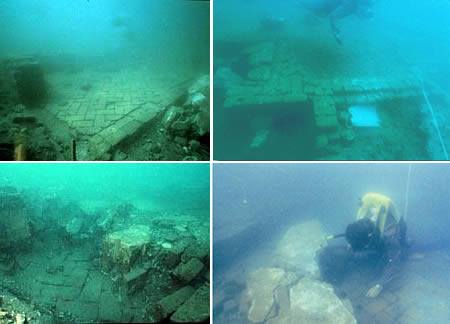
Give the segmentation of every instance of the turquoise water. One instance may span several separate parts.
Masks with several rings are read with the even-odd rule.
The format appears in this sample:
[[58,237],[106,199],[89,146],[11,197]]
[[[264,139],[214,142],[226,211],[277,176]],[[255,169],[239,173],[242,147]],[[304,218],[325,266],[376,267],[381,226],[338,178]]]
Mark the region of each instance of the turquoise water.
[[[195,64],[207,67],[209,60],[209,7],[194,2],[181,0],[156,1],[135,0],[131,1],[109,0],[51,1],[20,0],[16,1],[3,1],[0,5],[1,18],[0,27],[2,42],[0,46],[0,57],[11,58],[25,56],[37,56],[50,63],[66,65],[81,62],[89,63],[99,57],[104,59],[103,65],[110,66],[112,62],[120,66],[130,65],[136,62],[143,64],[153,62],[170,62],[180,68]],[[60,62],[55,60],[60,56]]]
[[0,320],[17,313],[36,324],[101,322],[132,323],[182,321],[209,322],[210,176],[209,164],[107,164],[103,163],[83,164],[68,163],[60,164],[17,164],[0,164],[0,289],[2,314]]
[[47,164],[0,164],[0,186],[10,185],[16,187],[19,191],[24,190],[42,195],[55,195],[67,199],[76,200],[84,204],[111,204],[123,201],[134,203],[143,208],[166,210],[177,210],[190,209],[199,211],[199,216],[209,217],[209,164],[64,164]]
[[[217,0],[214,7],[214,95],[215,159],[222,160],[413,160],[445,159],[450,141],[448,126],[450,101],[447,95],[450,88],[448,56],[450,52],[450,3],[444,0],[428,1],[287,0],[282,2],[273,0],[250,1],[240,0]],[[347,113],[352,105],[374,105],[380,117],[381,129],[363,130],[348,122]],[[320,102],[333,102],[331,110],[324,112]]]

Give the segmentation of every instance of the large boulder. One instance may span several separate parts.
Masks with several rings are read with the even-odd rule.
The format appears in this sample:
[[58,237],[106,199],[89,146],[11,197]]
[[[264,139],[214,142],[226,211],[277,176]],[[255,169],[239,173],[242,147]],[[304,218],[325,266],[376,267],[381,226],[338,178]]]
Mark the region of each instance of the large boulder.
[[319,269],[316,260],[316,252],[326,243],[325,239],[326,235],[319,221],[311,220],[290,227],[279,242],[276,249],[274,258],[277,266],[299,273],[317,276],[319,273]]
[[254,323],[287,324],[307,323],[312,324],[356,324],[356,320],[353,316],[353,310],[343,301],[336,296],[331,285],[311,278],[306,276],[298,280],[295,274],[283,270],[279,268],[262,268],[255,271],[250,275],[246,290],[242,299],[243,309],[247,306],[247,315],[248,321]]

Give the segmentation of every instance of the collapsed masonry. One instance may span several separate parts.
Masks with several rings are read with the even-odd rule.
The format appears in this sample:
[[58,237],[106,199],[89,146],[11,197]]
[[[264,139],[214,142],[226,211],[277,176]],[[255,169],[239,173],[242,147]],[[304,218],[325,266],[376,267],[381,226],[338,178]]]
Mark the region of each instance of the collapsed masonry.
[[215,308],[222,310],[218,317],[219,322],[228,322],[238,315],[242,320],[254,323],[280,324],[285,323],[311,323],[356,324],[352,305],[349,300],[339,298],[331,285],[321,280],[318,266],[315,260],[317,251],[323,246],[325,233],[320,223],[315,220],[300,223],[289,228],[275,247],[274,252],[269,257],[267,264],[250,272],[245,278],[241,288],[233,287],[233,283],[224,283],[219,289],[223,292],[216,303]]
[[[5,292],[47,315],[68,323],[84,321],[107,322],[156,322],[168,320],[175,322],[209,322],[209,239],[207,222],[184,215],[174,217],[158,216],[138,209],[128,202],[109,208],[87,209],[76,203],[64,200],[53,194],[43,197],[18,193],[15,188],[5,187],[0,189],[0,275],[6,279],[0,282],[0,294]],[[8,315],[18,311],[13,305],[8,305]],[[34,311],[28,310],[26,318],[37,316]]]
[[174,322],[201,322],[209,320],[209,245],[207,241],[199,241],[187,233],[185,229],[158,228],[141,225],[135,225],[126,229],[114,232],[106,236],[103,242],[101,262],[102,270],[110,274],[117,281],[118,287],[129,295],[144,293],[165,295],[158,303],[149,305],[147,312],[150,319],[157,322],[169,318]]
[[[352,125],[350,108],[354,106],[376,106],[382,115],[382,125],[387,137],[397,141],[402,140],[410,134],[417,135],[418,129],[410,126],[419,123],[420,131],[428,136],[430,141],[435,141],[433,128],[424,121],[428,114],[423,104],[423,82],[412,72],[399,75],[389,75],[381,77],[370,77],[328,76],[310,71],[297,60],[295,47],[291,48],[289,44],[276,44],[272,42],[265,42],[245,48],[244,53],[249,66],[247,75],[239,76],[226,65],[216,71],[217,84],[225,91],[224,109],[230,114],[243,114],[244,108],[260,106],[258,114],[265,115],[264,108],[273,105],[298,106],[299,110],[309,111],[300,118],[308,118],[305,123],[314,126],[314,136],[312,142],[318,152],[313,156],[306,156],[313,159],[343,159],[342,150],[348,148],[366,134]],[[435,88],[429,88],[434,91],[429,95],[443,97]],[[382,155],[374,159],[383,159]],[[423,147],[427,145],[425,140]]]

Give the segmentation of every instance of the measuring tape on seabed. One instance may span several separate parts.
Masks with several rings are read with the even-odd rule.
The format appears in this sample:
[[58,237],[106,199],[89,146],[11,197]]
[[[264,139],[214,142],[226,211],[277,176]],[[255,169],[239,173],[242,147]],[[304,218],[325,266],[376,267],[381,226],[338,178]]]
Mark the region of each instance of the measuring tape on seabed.
[[443,139],[441,132],[436,119],[434,111],[427,94],[424,87],[424,83],[420,73],[416,73],[417,75],[418,80],[420,81],[422,93],[426,103],[431,115],[433,123],[437,131],[438,136],[445,158],[445,160],[449,160],[448,152],[447,152]]

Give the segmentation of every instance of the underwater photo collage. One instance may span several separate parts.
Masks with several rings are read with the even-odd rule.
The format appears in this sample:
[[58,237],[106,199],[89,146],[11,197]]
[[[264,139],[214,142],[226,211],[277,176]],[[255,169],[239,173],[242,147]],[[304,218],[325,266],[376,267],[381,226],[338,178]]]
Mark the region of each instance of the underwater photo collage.
[[450,8],[449,0],[418,1],[344,0],[2,0],[0,10],[0,324],[161,323],[274,324],[450,324],[450,168],[448,151],[450,147]]

